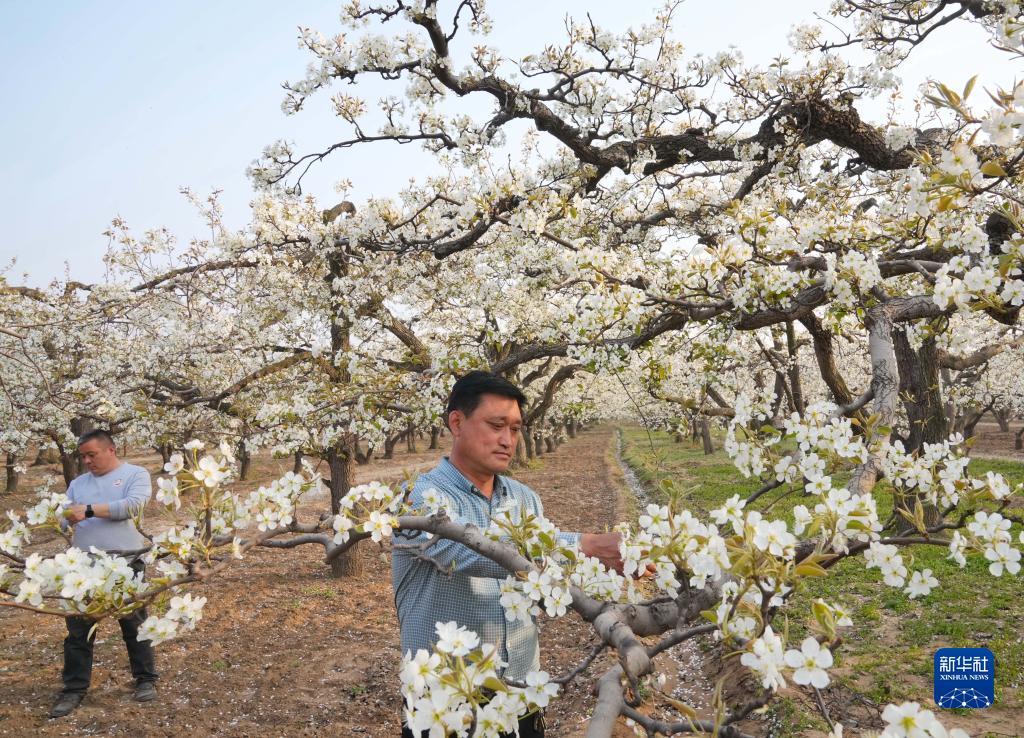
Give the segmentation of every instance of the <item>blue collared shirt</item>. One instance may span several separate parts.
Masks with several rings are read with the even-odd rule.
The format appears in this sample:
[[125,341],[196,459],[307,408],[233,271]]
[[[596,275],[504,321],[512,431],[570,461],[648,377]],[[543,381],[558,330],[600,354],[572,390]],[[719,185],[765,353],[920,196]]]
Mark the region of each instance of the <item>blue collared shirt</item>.
[[[430,650],[437,639],[435,623],[453,621],[479,634],[482,644],[498,644],[500,658],[508,664],[504,678],[522,681],[528,672],[539,669],[538,631],[535,622],[507,622],[500,601],[500,583],[511,574],[505,568],[459,543],[441,539],[425,553],[451,574],[444,574],[429,562],[417,558],[412,551],[392,548],[392,583],[400,624],[402,653]],[[417,478],[409,497],[413,508],[424,508],[423,493],[434,488],[447,500],[450,518],[456,522],[472,524],[485,531],[489,526],[492,516],[517,508],[538,516],[544,515],[542,503],[534,491],[514,479],[496,475],[491,499],[486,498],[446,457],[435,468]],[[425,542],[428,534],[396,531],[392,539],[394,544],[405,545]],[[564,533],[558,538],[564,546],[578,545],[579,533]]]

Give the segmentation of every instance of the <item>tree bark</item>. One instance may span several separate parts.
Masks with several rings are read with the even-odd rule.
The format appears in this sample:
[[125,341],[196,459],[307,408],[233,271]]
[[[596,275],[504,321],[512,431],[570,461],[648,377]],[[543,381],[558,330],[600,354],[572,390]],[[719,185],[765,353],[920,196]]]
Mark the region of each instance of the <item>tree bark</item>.
[[243,439],[238,446],[238,458],[240,467],[239,476],[239,481],[245,481],[249,479],[252,459]]
[[56,448],[40,448],[35,459],[32,463],[32,466],[38,466],[42,465],[55,464],[60,462],[60,455]]
[[69,486],[71,482],[78,474],[78,464],[77,453],[73,452],[68,452],[58,441],[57,448],[63,478],[66,486]]
[[[926,339],[919,350],[914,350],[910,344],[905,329],[901,327],[893,330],[892,336],[899,374],[900,395],[907,414],[908,430],[904,445],[906,452],[919,452],[925,443],[938,443],[946,439],[948,432],[939,376],[939,365],[935,338]],[[921,503],[925,512],[925,522],[929,525],[935,525],[941,521],[941,512],[920,494],[916,493],[894,495],[894,504],[913,511],[917,502]]]
[[405,431],[401,432],[394,436],[385,438],[385,450],[383,458],[389,460],[394,458],[394,449],[398,442],[403,438]]
[[831,334],[824,327],[816,316],[811,314],[801,319],[801,322],[811,335],[815,356],[821,377],[831,392],[835,403],[840,406],[849,405],[855,399],[838,368],[836,362]]
[[523,443],[528,460],[531,460],[535,458],[535,451],[533,430],[531,426],[524,426],[521,431]]
[[554,437],[549,435],[545,437],[544,441],[545,445],[545,453],[552,453],[556,450],[556,446]]
[[993,410],[993,414],[999,426],[1000,432],[1006,433],[1010,433],[1010,414],[1008,410],[1003,408]]
[[[879,418],[879,426],[891,428],[898,400],[898,371],[892,335],[893,327],[892,317],[884,305],[869,309],[865,322],[868,332],[868,344],[871,362],[871,385],[874,395],[873,411]],[[873,455],[855,469],[848,484],[851,493],[858,495],[870,494],[881,472],[880,460]],[[888,433],[880,432],[877,437],[886,440],[891,439],[891,429]]]
[[[349,491],[354,481],[355,461],[352,446],[354,442],[342,442],[333,447],[328,454],[328,462],[331,476],[330,480],[331,508],[332,514],[337,515],[340,510],[340,501]],[[363,570],[361,558],[359,554],[360,542],[331,561],[332,576],[338,578],[362,575]]]
[[700,421],[700,428],[703,447],[703,451],[705,455],[710,455],[714,453],[714,448],[710,431],[710,425],[707,417],[702,417]]
[[5,489],[7,493],[17,492],[20,479],[20,474],[17,468],[17,458],[15,454],[8,452],[6,456],[6,485]]
[[[329,450],[327,459],[331,474],[331,508],[333,514],[338,514],[341,499],[349,490],[354,479],[355,456],[353,447],[358,439],[346,436]],[[339,301],[330,318],[331,344],[332,354],[334,358],[351,351],[351,320]],[[327,252],[328,273],[325,278],[328,289],[333,296],[335,280],[348,276],[347,241],[334,243]],[[362,573],[358,543],[331,561],[331,569],[333,577],[354,576]],[[334,381],[343,387],[351,383],[351,377],[346,365],[342,362]],[[338,210],[331,218],[337,217],[343,210]]]
[[977,425],[987,411],[991,409],[992,405],[991,401],[989,404],[980,408],[976,406],[971,408],[966,412],[961,420],[964,438],[967,439],[974,437]]
[[[784,401],[791,407],[793,406],[792,397],[783,372],[776,371],[774,388],[775,398],[772,408],[772,420],[778,419]],[[698,430],[695,425],[695,437]]]
[[524,466],[527,462],[527,444],[524,438],[522,430],[518,432],[514,459],[516,466]]
[[916,352],[910,344],[904,328],[893,330],[893,341],[898,365],[900,394],[906,411],[909,425],[905,443],[906,452],[920,451],[924,443],[939,443],[949,435],[940,383],[936,341],[929,337]]
[[436,426],[432,426],[430,430],[430,439],[429,450],[437,450],[439,447],[440,427]]
[[793,403],[798,414],[803,417],[805,410],[805,403],[802,389],[802,385],[798,360],[798,347],[796,338],[794,325],[792,321],[787,321],[786,325],[787,347],[790,362],[789,371],[789,377],[792,394]]
[[293,469],[292,469],[295,474],[299,474],[302,470],[303,455],[302,451],[295,451],[293,457]]
[[415,429],[411,420],[407,426],[407,437],[406,435],[407,451],[410,453],[416,453],[417,451]]

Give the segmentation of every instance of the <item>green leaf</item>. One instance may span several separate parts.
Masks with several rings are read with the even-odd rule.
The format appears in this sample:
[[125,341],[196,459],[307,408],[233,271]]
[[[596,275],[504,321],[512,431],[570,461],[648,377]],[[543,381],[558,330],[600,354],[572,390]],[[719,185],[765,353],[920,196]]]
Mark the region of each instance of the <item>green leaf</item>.
[[962,95],[962,99],[966,100],[972,92],[974,87],[977,80],[978,75],[973,75],[967,82],[963,90]]
[[1008,175],[1001,165],[993,160],[990,160],[981,165],[980,170],[984,175],[991,177],[1007,177]]
[[500,680],[495,677],[488,677],[485,681],[482,686],[487,689],[497,692],[502,692],[507,691],[507,686]]
[[807,577],[825,577],[828,575],[827,571],[817,564],[812,562],[805,561],[797,566],[794,571],[797,575]]
[[938,83],[937,86],[948,102],[953,106],[959,106],[961,99],[959,95],[942,83]]
[[662,698],[673,707],[677,710],[689,720],[695,720],[697,717],[697,713],[695,709],[684,703],[669,696],[669,695],[662,693]]

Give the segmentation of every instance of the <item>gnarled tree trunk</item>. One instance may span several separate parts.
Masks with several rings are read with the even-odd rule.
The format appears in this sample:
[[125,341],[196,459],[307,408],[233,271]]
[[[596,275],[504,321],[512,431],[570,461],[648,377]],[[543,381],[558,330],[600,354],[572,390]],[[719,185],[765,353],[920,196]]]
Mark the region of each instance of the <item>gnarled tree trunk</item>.
[[[352,447],[354,442],[343,442],[338,444],[329,451],[327,459],[331,475],[330,481],[331,507],[332,514],[337,515],[340,510],[340,501],[347,494],[354,482],[355,462],[355,455]],[[336,578],[361,575],[362,571],[362,564],[359,550],[361,543],[356,543],[354,546],[331,561],[331,573]]]
[[1010,433],[1010,415],[1009,410],[1003,408],[993,409],[993,414],[999,426],[1000,432],[1006,433]]
[[714,453],[714,448],[711,436],[709,419],[706,417],[701,417],[700,424],[700,430],[703,447],[703,451],[705,455],[710,455]]
[[949,434],[942,394],[935,338],[928,338],[917,351],[910,344],[905,331],[901,328],[893,331],[893,340],[899,371],[899,381],[900,393],[907,415],[909,427],[904,444],[908,452],[919,451],[925,443],[937,443],[943,441]]
[[805,404],[798,360],[798,346],[793,321],[786,321],[787,352],[790,360],[789,371],[789,383],[791,388],[793,405],[797,413],[802,417],[805,410]]
[[20,474],[17,468],[17,456],[9,451],[6,455],[6,485],[5,489],[7,493],[16,492],[19,486]]
[[531,426],[523,426],[521,431],[522,439],[522,445],[525,447],[525,451],[528,459],[531,460],[535,457],[535,450],[533,436],[533,430]]
[[384,453],[383,458],[389,460],[394,458],[394,449],[397,444],[405,435],[405,430],[393,436],[385,438]]
[[524,466],[527,462],[527,444],[524,438],[522,430],[519,430],[517,437],[517,444],[516,444],[514,461],[516,466]]
[[251,468],[252,458],[243,439],[239,442],[237,451],[240,469],[239,474],[239,480],[244,481],[249,479]]

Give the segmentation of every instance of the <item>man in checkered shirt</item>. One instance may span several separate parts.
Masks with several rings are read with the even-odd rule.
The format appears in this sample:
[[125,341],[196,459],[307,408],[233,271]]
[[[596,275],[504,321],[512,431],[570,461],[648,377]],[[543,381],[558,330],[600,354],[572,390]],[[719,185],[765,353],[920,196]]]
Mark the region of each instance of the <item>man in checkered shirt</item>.
[[[537,626],[532,622],[507,623],[500,601],[500,583],[510,574],[505,568],[457,542],[442,539],[430,547],[429,556],[439,567],[418,557],[407,546],[427,539],[425,534],[396,530],[394,542],[405,546],[392,549],[392,581],[400,624],[402,653],[432,648],[437,638],[435,623],[453,621],[479,634],[482,644],[498,644],[500,658],[508,664],[503,677],[522,681],[528,672],[539,669]],[[528,486],[502,475],[512,460],[522,421],[522,411],[526,398],[518,387],[496,375],[476,370],[459,379],[453,387],[446,409],[446,423],[454,439],[450,455],[416,480],[409,498],[413,508],[422,506],[424,493],[434,488],[447,500],[451,519],[488,529],[491,517],[508,509],[522,508],[535,515],[544,515],[541,500]],[[608,567],[622,572],[618,533],[561,533],[562,544],[577,545],[584,554],[599,558]],[[544,736],[542,716],[537,713],[520,722],[520,738]],[[403,737],[414,738],[412,731],[403,726]]]

